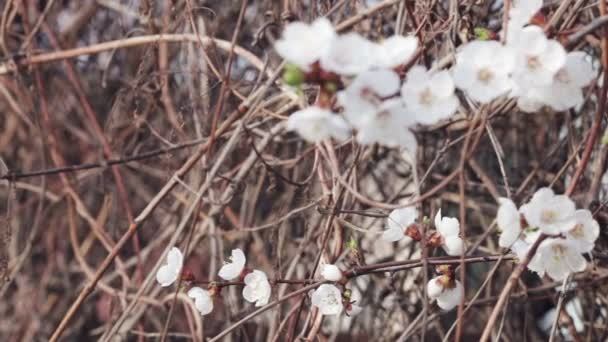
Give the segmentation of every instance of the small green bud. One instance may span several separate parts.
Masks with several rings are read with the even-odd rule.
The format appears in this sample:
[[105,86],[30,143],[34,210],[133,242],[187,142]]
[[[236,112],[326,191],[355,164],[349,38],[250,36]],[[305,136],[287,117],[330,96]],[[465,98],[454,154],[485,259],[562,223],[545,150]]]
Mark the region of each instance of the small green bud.
[[475,27],[474,30],[475,37],[479,40],[487,41],[488,40],[492,39],[493,33],[489,30],[487,28],[481,27]]
[[348,300],[350,300],[352,297],[352,290],[348,289],[345,289],[344,293],[343,291],[343,297]]
[[337,92],[338,89],[337,84],[336,84],[333,82],[326,82],[324,85],[324,89],[328,92],[333,94],[333,93]]
[[431,221],[429,217],[425,216],[424,216],[422,220],[422,223],[426,225],[430,225]]
[[305,75],[303,71],[297,66],[293,64],[289,64],[285,66],[283,74],[283,81],[288,85],[296,87],[302,84],[305,80]]
[[347,248],[352,249],[357,249],[357,242],[355,238],[351,236],[347,243]]

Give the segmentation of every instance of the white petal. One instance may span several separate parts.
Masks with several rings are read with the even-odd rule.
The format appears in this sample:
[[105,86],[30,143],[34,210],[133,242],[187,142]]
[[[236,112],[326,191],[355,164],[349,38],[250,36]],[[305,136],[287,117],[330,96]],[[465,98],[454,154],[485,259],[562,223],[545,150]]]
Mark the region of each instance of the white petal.
[[193,287],[188,291],[187,295],[194,300],[196,309],[199,311],[202,316],[206,315],[212,312],[213,308],[213,301],[211,297],[208,292],[199,287]]
[[555,40],[549,40],[547,43],[547,47],[543,54],[543,66],[554,73],[561,69],[566,64],[567,56],[566,52],[564,48],[560,43]]
[[168,253],[167,256],[167,264],[173,267],[173,268],[180,269],[180,271],[183,264],[183,255],[180,250],[176,247],[172,247]]
[[234,249],[231,253],[231,263],[223,265],[219,271],[219,275],[222,279],[227,280],[232,280],[240,276],[241,273],[244,268],[246,261],[245,255],[241,249]]
[[517,239],[517,240],[513,242],[511,246],[511,250],[517,257],[520,261],[524,259],[530,247],[530,244],[523,240],[519,239]]
[[271,287],[266,275],[263,271],[258,270],[254,270],[246,275],[244,279],[245,286],[242,293],[244,298],[248,301],[255,304],[256,308],[267,304],[269,300],[271,293]]
[[381,240],[388,242],[395,242],[400,240],[406,237],[406,236],[403,229],[396,227],[392,228],[389,228],[384,231],[383,232],[381,236]]
[[458,235],[460,231],[460,227],[458,219],[451,217],[443,217],[440,224],[436,227],[437,230],[442,236],[447,237],[454,236],[458,236]]
[[297,65],[304,70],[309,70],[311,64],[317,61],[328,52],[337,36],[330,22],[325,18],[319,18],[310,25],[302,22],[296,22],[288,24],[282,34],[282,37],[276,42],[274,46],[277,52],[286,60]]
[[444,243],[442,246],[446,253],[451,256],[459,256],[463,254],[464,252],[464,245],[463,241],[460,237],[453,235],[452,236],[444,237]]
[[336,315],[341,313],[343,309],[342,296],[340,290],[336,286],[328,284],[321,284],[313,293],[311,299],[313,306],[317,307],[322,315]]
[[413,207],[402,208],[393,210],[390,214],[387,220],[387,224],[389,228],[399,228],[403,230],[409,226],[409,225],[413,224],[418,217],[418,211]]
[[438,276],[430,280],[427,284],[427,293],[429,297],[430,298],[434,299],[439,297],[443,291],[444,289],[440,282],[440,280],[442,276]]
[[156,275],[156,279],[159,284],[163,287],[165,287],[169,286],[175,282],[177,280],[179,273],[175,271],[176,270],[172,268],[168,265],[164,265],[159,268]]
[[296,131],[301,137],[310,142],[319,142],[334,137],[339,138],[346,138],[350,130],[345,121],[334,114],[330,111],[316,106],[311,106],[293,113],[288,118],[286,125],[288,130]]
[[576,51],[568,53],[566,63],[566,69],[574,84],[575,85],[581,87],[588,85],[593,79],[596,75],[596,72],[595,72],[587,54],[581,51]]
[[434,219],[434,223],[436,230],[441,225],[442,219],[441,213],[441,209],[440,208],[436,215]]
[[599,225],[592,215],[591,211],[584,209],[586,210],[577,210],[574,215],[575,223],[575,227],[566,233],[566,237],[579,253],[589,253],[594,247],[595,242],[599,235]]
[[333,42],[328,52],[321,57],[321,65],[325,70],[332,71],[341,75],[355,75],[369,69],[374,61],[374,56],[379,46],[369,41],[357,33],[352,32],[340,36]]
[[518,238],[521,233],[521,229],[520,214],[515,205],[510,199],[504,198],[499,198],[500,205],[497,214],[497,222],[498,226],[502,232],[499,241],[499,246],[504,247],[510,247]]
[[455,288],[451,289],[445,289],[441,295],[437,298],[437,302],[438,306],[444,310],[448,311],[458,306],[462,299],[464,295],[464,289],[460,281],[456,280]]
[[326,280],[335,282],[340,281],[343,277],[342,271],[335,265],[331,264],[325,264],[322,266],[321,273],[322,277]]
[[398,35],[393,35],[379,44],[380,47],[378,55],[378,59],[375,64],[380,67],[389,68],[394,68],[409,61],[413,56],[416,50],[418,43],[417,38],[410,36],[406,37]]
[[436,73],[432,75],[431,80],[434,90],[439,96],[444,97],[450,97],[454,92],[454,83],[451,76],[447,71],[443,70]]

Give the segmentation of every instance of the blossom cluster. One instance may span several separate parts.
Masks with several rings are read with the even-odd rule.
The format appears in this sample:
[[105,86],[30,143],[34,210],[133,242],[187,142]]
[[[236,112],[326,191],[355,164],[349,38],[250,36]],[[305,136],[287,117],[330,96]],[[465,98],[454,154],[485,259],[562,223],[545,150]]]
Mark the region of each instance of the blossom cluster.
[[550,188],[540,188],[529,201],[518,209],[514,202],[505,198],[500,199],[500,204],[497,214],[497,223],[501,233],[498,244],[502,247],[509,248],[521,259],[525,257],[531,247],[539,238],[547,236],[539,245],[535,254],[528,264],[528,268],[542,276],[546,274],[554,280],[564,280],[569,274],[585,270],[587,263],[583,254],[591,252],[599,235],[599,225],[589,210],[583,209],[577,210],[573,201],[567,195],[556,195]]
[[275,49],[290,65],[286,70],[286,82],[295,85],[306,83],[319,85],[320,93],[315,104],[293,113],[287,121],[287,128],[296,132],[311,143],[329,139],[346,140],[353,133],[360,144],[379,144],[391,147],[404,147],[412,152],[416,147],[416,140],[409,128],[419,124],[433,124],[454,114],[459,109],[459,101],[454,90],[459,89],[470,99],[479,103],[488,103],[500,97],[515,98],[522,111],[533,112],[546,105],[560,112],[580,105],[584,102],[583,87],[590,83],[594,75],[591,58],[581,51],[567,52],[558,41],[548,38],[541,27],[529,24],[542,5],[542,0],[513,1],[509,14],[508,27],[502,31],[505,42],[479,39],[464,44],[458,48],[453,66],[448,70],[431,71],[420,65],[413,65],[417,56],[418,40],[413,36],[394,35],[380,42],[373,42],[354,32],[338,35],[327,18],[319,18],[310,24],[295,22],[286,26],[281,38],[275,43]]
[[[336,315],[345,311],[347,315],[354,315],[362,311],[361,307],[357,305],[352,291],[345,288],[342,292],[334,283],[344,287],[345,279],[344,275],[338,266],[331,264],[323,264],[320,269],[320,273],[323,279],[328,282],[319,286],[311,295],[312,305],[318,308],[321,315]],[[244,299],[258,307],[268,304],[272,289],[266,273],[260,270],[250,270],[246,268],[246,257],[243,251],[237,248],[231,251],[230,262],[225,263],[218,272],[218,276],[224,280],[229,281],[241,279],[244,284],[242,295]],[[167,255],[166,263],[159,268],[156,274],[156,280],[163,287],[168,287],[180,279],[185,280],[188,286],[193,281],[192,276],[183,271],[183,253],[176,247],[172,247]],[[192,286],[186,294],[193,300],[195,308],[204,316],[214,311],[213,297],[218,294],[221,288],[219,283],[211,282],[208,289],[204,289],[198,286]]]
[[[426,238],[426,244],[431,247],[442,247],[445,253],[451,256],[460,256],[464,251],[464,244],[460,234],[460,225],[458,219],[451,217],[443,217],[440,209],[436,215],[434,221],[435,231],[429,231]],[[416,221],[419,215],[417,209],[410,207],[400,209],[396,209],[391,212],[387,220],[387,228],[382,234],[381,239],[388,242],[395,242],[404,239],[408,242],[414,241],[420,241],[424,238]]]
[[[247,301],[255,304],[256,308],[267,304],[270,298],[271,292],[271,287],[265,272],[258,270],[249,270],[245,269],[246,259],[245,255],[241,249],[234,249],[231,253],[230,262],[224,264],[220,269],[218,273],[219,277],[227,281],[238,279],[242,279],[245,285],[242,292],[243,298]],[[181,278],[189,281],[192,279],[186,279],[182,272],[183,264],[183,253],[176,247],[172,247],[167,256],[167,264],[160,267],[157,272],[156,277],[158,283],[163,287],[169,286]],[[218,293],[219,289],[216,283],[210,283],[209,289],[204,289],[197,286],[193,286],[188,290],[187,295],[194,301],[194,305],[201,315],[206,315],[212,312],[213,308],[213,297]]]
[[[410,207],[400,209],[396,209],[391,212],[387,220],[387,228],[382,234],[381,239],[388,242],[393,242],[404,240],[408,243],[415,241],[422,241],[429,247],[441,247],[448,256],[460,256],[465,252],[464,243],[460,235],[460,224],[457,218],[449,217],[443,217],[440,209],[436,215],[434,221],[435,230],[426,229],[422,229],[421,224],[416,222],[419,215],[417,209]],[[464,294],[464,289],[461,283],[455,277],[455,273],[453,268],[447,265],[442,265],[437,268],[438,276],[430,280],[427,284],[427,291],[429,298],[436,299],[438,306],[444,310],[451,310],[459,304]]]

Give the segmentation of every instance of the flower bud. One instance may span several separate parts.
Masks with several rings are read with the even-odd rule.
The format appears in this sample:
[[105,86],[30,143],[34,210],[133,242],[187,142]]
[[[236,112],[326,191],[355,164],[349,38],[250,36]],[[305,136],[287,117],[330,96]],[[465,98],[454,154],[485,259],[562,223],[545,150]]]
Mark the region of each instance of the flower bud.
[[422,239],[422,234],[419,228],[417,223],[413,223],[406,228],[405,233],[408,237],[412,238],[412,240],[417,241],[421,241]]
[[435,247],[439,247],[443,245],[443,237],[439,232],[433,231],[428,238],[427,242],[428,246]]
[[492,31],[486,28],[482,27],[475,27],[474,30],[475,37],[479,40],[487,41],[488,40],[495,40],[496,38],[496,34]]
[[435,268],[436,272],[443,275],[453,276],[454,274],[454,267],[450,265],[440,265]]
[[283,75],[283,81],[288,85],[297,87],[303,83],[305,79],[305,75],[303,71],[295,65],[291,64],[287,64],[285,68]]

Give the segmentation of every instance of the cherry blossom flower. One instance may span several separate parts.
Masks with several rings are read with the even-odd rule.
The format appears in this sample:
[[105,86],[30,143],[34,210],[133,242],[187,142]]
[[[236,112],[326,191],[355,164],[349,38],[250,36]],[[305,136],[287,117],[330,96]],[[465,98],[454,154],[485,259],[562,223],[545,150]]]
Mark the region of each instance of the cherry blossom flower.
[[461,301],[464,294],[464,289],[460,281],[451,279],[446,275],[441,275],[430,280],[427,284],[427,293],[430,299],[436,299],[439,307],[444,310],[448,311],[458,306]]
[[516,50],[514,74],[515,81],[521,86],[538,87],[547,86],[551,84],[555,75],[566,63],[566,52],[562,45],[557,41],[547,39],[542,28],[535,26],[527,26],[520,30],[510,39],[509,46]]
[[510,247],[519,237],[522,231],[520,216],[520,214],[515,204],[509,198],[499,198],[499,203],[500,205],[497,214],[497,224],[501,232],[499,240],[499,246],[504,247]]
[[333,281],[335,282],[339,281],[343,278],[343,274],[342,272],[336,265],[332,264],[323,264],[321,267],[321,274],[324,279],[329,281]]
[[311,298],[313,306],[317,307],[322,315],[336,315],[340,314],[343,310],[343,304],[342,295],[340,291],[336,286],[329,284],[322,284],[314,291]]
[[465,91],[470,98],[481,103],[487,103],[500,96],[508,92],[512,86],[512,82],[510,75],[513,69],[515,61],[513,51],[506,47],[495,41],[472,41],[464,46],[457,54],[456,59],[456,64],[453,70],[454,81],[457,87]]
[[235,249],[231,251],[231,256],[230,258],[231,262],[223,265],[219,271],[219,275],[222,279],[227,280],[232,280],[239,277],[244,268],[246,261],[246,257],[241,249]]
[[350,135],[350,128],[344,119],[328,110],[315,106],[311,106],[295,112],[288,118],[286,126],[288,130],[295,131],[303,138],[308,141],[313,143],[332,138],[339,140],[346,140]]
[[416,113],[416,120],[423,124],[433,124],[452,115],[458,107],[459,102],[454,93],[454,84],[452,79],[447,71],[440,71],[433,74],[427,71],[425,67],[421,66],[415,66],[408,72],[406,80],[401,90],[402,97],[411,112]]
[[[560,281],[566,278],[571,273],[580,272],[585,270],[587,263],[584,257],[578,252],[576,247],[570,240],[559,238],[548,238],[539,245],[535,258],[537,257],[544,270],[553,280]],[[543,276],[543,272],[539,272],[539,276]]]
[[592,213],[588,210],[584,209],[582,210],[577,210],[574,215],[575,224],[573,228],[565,233],[566,239],[570,241],[575,249],[580,253],[589,253],[594,247],[595,242],[599,236],[600,229],[597,221],[593,218]]
[[346,89],[337,93],[337,101],[344,109],[344,115],[351,125],[358,129],[363,129],[369,117],[375,115],[382,101],[382,99],[393,95],[399,91],[400,83],[399,77],[394,71],[386,69],[377,69],[363,72],[357,76]]
[[156,279],[159,284],[163,287],[169,286],[175,282],[180,276],[183,265],[183,256],[180,250],[176,247],[172,247],[167,255],[167,264],[160,267],[156,274]]
[[404,103],[399,98],[387,100],[381,103],[374,114],[366,117],[362,126],[357,134],[356,138],[359,143],[365,145],[377,143],[390,147],[404,147],[411,151],[415,151],[416,146],[416,142],[415,138],[409,129],[415,122],[412,114],[407,111]]
[[405,207],[407,208],[396,209],[391,212],[387,220],[387,224],[388,228],[382,233],[381,239],[388,242],[393,242],[405,239],[409,244],[413,239],[405,234],[407,227],[415,222],[419,215],[417,210],[412,207]]
[[543,233],[551,235],[555,235],[569,230],[574,227],[574,223],[575,204],[567,195],[555,195],[553,191],[549,188],[541,188],[536,192],[528,203],[522,206],[520,210],[531,227],[537,228]]
[[310,65],[320,60],[321,56],[325,55],[329,50],[337,36],[335,31],[329,20],[325,18],[317,18],[311,25],[301,22],[294,22],[287,25],[284,30],[281,38],[276,42],[274,47],[281,57],[307,71],[310,70]]
[[255,270],[252,272],[247,274],[244,279],[245,286],[243,290],[243,297],[248,301],[255,304],[256,308],[267,304],[269,300],[271,293],[271,287],[266,275],[263,271]]
[[188,291],[187,295],[194,300],[195,308],[199,311],[202,316],[206,315],[212,312],[213,308],[213,300],[208,291],[203,289],[199,287],[193,287]]
[[378,45],[366,39],[357,33],[352,32],[340,36],[333,41],[328,51],[321,56],[321,67],[325,70],[334,72],[340,75],[349,76],[355,75],[365,71],[371,68],[377,55]]
[[418,47],[418,41],[416,37],[410,36],[407,37],[399,35],[394,35],[384,40],[378,44],[375,66],[382,68],[387,68],[391,69],[406,63],[413,57],[417,47]]
[[441,217],[441,210],[439,210],[435,217],[435,227],[437,231],[442,237],[442,247],[447,254],[451,256],[460,256],[464,251],[464,244],[462,240],[459,235],[460,227],[459,222],[456,218],[448,217]]
[[584,100],[582,88],[591,82],[595,75],[593,68],[586,54],[580,51],[568,53],[565,66],[560,69],[555,75],[552,83],[548,86],[536,90],[539,101],[548,105],[556,111],[563,111],[583,104]]

